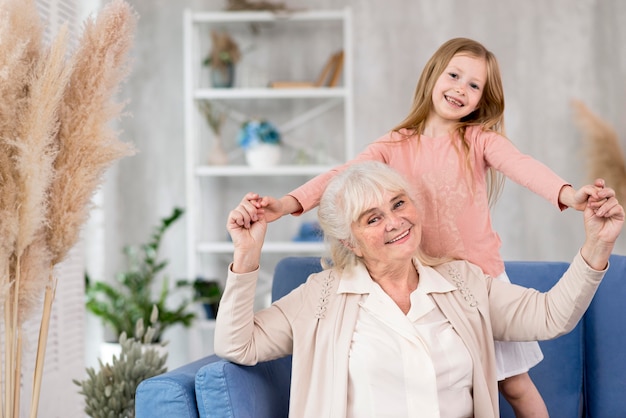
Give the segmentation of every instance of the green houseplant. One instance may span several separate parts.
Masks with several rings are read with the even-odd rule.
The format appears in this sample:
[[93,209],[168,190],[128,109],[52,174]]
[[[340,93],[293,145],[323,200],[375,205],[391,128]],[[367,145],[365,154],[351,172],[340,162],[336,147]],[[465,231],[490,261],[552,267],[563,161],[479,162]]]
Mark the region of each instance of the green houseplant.
[[155,297],[153,288],[156,279],[167,265],[168,261],[159,259],[159,250],[164,233],[184,214],[183,209],[175,208],[170,216],[161,219],[160,223],[154,230],[148,242],[138,246],[125,246],[123,250],[127,263],[127,271],[120,273],[116,276],[117,283],[113,284],[99,281],[92,281],[86,274],[86,292],[87,300],[86,305],[88,310],[102,319],[103,323],[111,328],[117,338],[124,333],[130,338],[134,337],[135,326],[138,320],[142,319],[144,323],[154,323],[149,319],[154,306],[158,310],[158,314],[155,341],[159,343],[164,330],[176,324],[181,324],[186,327],[190,326],[196,314],[186,310],[190,302],[184,299],[175,309],[170,309],[167,304],[170,291],[168,278],[164,278],[160,292]]

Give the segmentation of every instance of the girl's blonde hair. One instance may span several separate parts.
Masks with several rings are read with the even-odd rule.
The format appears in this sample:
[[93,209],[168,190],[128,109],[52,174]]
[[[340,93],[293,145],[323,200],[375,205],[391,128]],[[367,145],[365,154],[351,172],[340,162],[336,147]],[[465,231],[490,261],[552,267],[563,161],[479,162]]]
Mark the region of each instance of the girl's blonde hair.
[[[453,57],[458,54],[486,60],[487,76],[481,99],[476,110],[459,121],[456,130],[462,144],[458,151],[464,154],[467,164],[468,170],[472,170],[469,158],[469,144],[465,137],[465,132],[468,126],[479,125],[482,129],[496,132],[505,136],[504,117],[505,101],[499,65],[495,55],[478,42],[467,38],[453,38],[440,46],[426,64],[418,81],[414,95],[413,103],[408,115],[393,131],[398,132],[402,129],[407,129],[413,134],[422,134],[427,118],[433,108],[432,95],[437,80],[444,71]],[[491,167],[488,174],[489,194],[489,202],[494,204],[502,189],[504,177]]]
[[[355,244],[351,227],[363,212],[373,206],[379,206],[386,203],[384,199],[385,192],[398,193],[406,193],[407,197],[414,201],[414,194],[409,184],[403,176],[391,167],[383,163],[375,161],[365,161],[351,165],[345,170],[336,175],[328,184],[321,198],[318,210],[318,217],[330,255],[330,263],[326,260],[322,261],[325,268],[332,266],[339,269],[349,268],[357,263],[357,257],[349,247]],[[430,258],[418,251],[415,255],[424,265],[435,265],[445,260]]]

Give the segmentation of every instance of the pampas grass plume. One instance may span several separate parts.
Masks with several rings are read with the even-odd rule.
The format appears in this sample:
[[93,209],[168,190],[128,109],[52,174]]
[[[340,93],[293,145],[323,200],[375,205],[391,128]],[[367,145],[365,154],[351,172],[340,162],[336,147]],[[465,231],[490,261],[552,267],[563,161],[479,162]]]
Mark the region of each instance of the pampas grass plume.
[[0,249],[0,271],[1,277],[0,301],[4,300],[9,281],[9,259],[13,256],[18,235],[20,229],[18,212],[20,191],[18,185],[19,180],[14,169],[14,161],[17,151],[15,145],[10,145],[6,140],[16,140],[19,134],[19,126],[15,123],[28,106],[27,88],[31,70],[40,53],[43,29],[39,18],[32,19],[37,14],[34,2],[22,2],[18,0],[6,0],[0,10],[0,180]]
[[572,103],[576,122],[583,135],[584,145],[587,158],[587,171],[590,182],[599,177],[605,179],[606,185],[614,189],[618,200],[622,203],[626,202],[626,164],[623,150],[620,144],[618,134],[608,123],[595,114],[581,101],[575,100]]
[[49,215],[48,244],[55,264],[61,261],[78,239],[81,227],[87,219],[93,194],[101,183],[106,170],[115,160],[135,153],[132,145],[119,141],[116,133],[110,125],[111,121],[120,116],[124,104],[114,100],[119,85],[130,72],[128,57],[136,24],[136,17],[129,5],[121,0],[113,0],[98,13],[96,20],[90,19],[86,22],[78,48],[72,59],[73,72],[59,111],[60,128],[57,140],[59,151],[54,165],[56,174],[50,193],[54,198],[50,201]]
[[38,230],[44,227],[47,213],[48,190],[53,178],[53,165],[56,154],[55,137],[58,130],[57,111],[69,77],[68,67],[64,63],[67,29],[63,27],[49,50],[37,60],[27,80],[29,104],[17,118],[18,136],[12,140],[7,140],[7,145],[15,147],[16,152],[14,157],[17,177],[20,186],[19,205],[19,217],[20,229],[17,237],[16,254],[19,258],[25,248],[32,242]]
[[118,134],[111,125],[121,114],[125,103],[114,100],[120,84],[130,72],[129,54],[138,17],[124,0],[113,0],[104,6],[95,19],[87,20],[76,51],[67,58],[67,29],[64,25],[49,46],[43,44],[43,26],[34,0],[0,0],[0,301],[3,305],[4,351],[0,354],[2,379],[2,417],[17,417],[20,410],[22,324],[38,311],[42,312],[31,404],[31,418],[36,417],[47,336],[56,281],[53,275],[53,267],[65,258],[70,249],[77,243],[81,228],[88,217],[92,196],[104,179],[105,172],[116,160],[134,153],[134,146],[118,140]]

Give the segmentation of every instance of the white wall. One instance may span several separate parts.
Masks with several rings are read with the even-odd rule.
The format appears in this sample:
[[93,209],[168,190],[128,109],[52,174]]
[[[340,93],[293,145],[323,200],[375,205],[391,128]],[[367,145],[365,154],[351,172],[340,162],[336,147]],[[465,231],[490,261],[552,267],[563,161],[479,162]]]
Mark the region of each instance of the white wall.
[[[358,151],[400,121],[408,110],[416,81],[425,62],[439,45],[451,37],[464,36],[479,40],[498,56],[505,85],[508,135],[519,148],[549,165],[559,174],[578,187],[586,181],[580,136],[573,123],[569,101],[573,98],[581,99],[608,121],[626,138],[626,118],[622,117],[626,102],[626,30],[626,3],[621,0],[530,0],[523,2],[512,0],[474,0],[470,2],[451,0],[330,0],[300,1],[287,1],[290,7],[329,8],[352,7],[354,15],[355,67],[355,131]],[[122,137],[136,144],[141,153],[121,162],[105,202],[106,212],[118,214],[107,228],[119,234],[112,242],[127,243],[142,242],[153,225],[175,205],[184,206],[182,54],[182,12],[183,8],[221,10],[227,1],[157,0],[131,0],[140,17],[136,41],[134,71],[123,93],[131,99],[129,110],[133,116],[124,120]],[[571,211],[561,213],[533,194],[510,182],[494,213],[494,223],[503,241],[502,253],[505,259],[570,260],[582,241],[581,216]],[[185,274],[183,222],[170,231],[164,242],[163,254],[171,260],[170,275],[178,278]],[[111,275],[119,260],[112,259],[106,263]],[[626,242],[622,236],[617,253],[626,253]],[[106,250],[113,257],[120,252],[117,245]],[[214,221],[221,228],[223,218]]]

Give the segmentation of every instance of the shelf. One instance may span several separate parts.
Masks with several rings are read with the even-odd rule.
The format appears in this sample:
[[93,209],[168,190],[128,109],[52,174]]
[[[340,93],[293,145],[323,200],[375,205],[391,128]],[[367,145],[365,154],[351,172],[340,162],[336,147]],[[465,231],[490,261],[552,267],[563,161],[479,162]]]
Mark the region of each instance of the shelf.
[[257,12],[251,11],[233,11],[211,12],[194,12],[192,21],[195,23],[239,23],[262,22],[285,21],[285,20],[298,21],[330,21],[335,20],[340,21],[345,18],[347,12],[344,10],[330,10],[326,11],[322,10],[320,11],[298,11],[294,12],[284,11],[271,12],[267,11],[261,11]]
[[[283,253],[287,254],[300,253],[322,253],[325,248],[324,243],[320,241],[316,242],[304,242],[288,241],[280,242],[265,242],[263,246],[263,253]],[[219,242],[203,242],[197,244],[196,249],[198,253],[220,253],[224,254],[233,252],[233,244],[230,242]]]
[[[186,9],[183,16],[183,62],[186,219],[187,277],[222,277],[233,255],[234,247],[223,229],[214,224],[222,225],[227,216],[230,201],[239,201],[251,185],[261,185],[267,195],[280,195],[318,175],[326,173],[354,156],[353,56],[352,13],[348,6],[333,10],[303,10],[296,12],[245,11],[194,11]],[[234,139],[240,124],[252,118],[265,118],[272,121],[280,131],[285,143],[284,165],[254,168],[244,164],[242,148],[228,148],[231,165],[209,165],[207,156],[215,140],[198,105],[202,102],[214,103],[227,114],[224,138]],[[263,246],[263,264],[255,297],[255,309],[267,306],[271,287],[272,273],[278,259],[287,256],[307,256],[322,257],[326,250],[324,241],[292,241],[314,213],[309,213],[300,218],[290,216],[268,228],[275,229]],[[209,70],[201,65],[211,45],[212,30],[223,30],[231,33],[241,46],[253,47],[254,53],[246,54],[240,81],[230,88],[210,88]],[[194,360],[213,352],[215,322],[202,317],[195,321],[190,331],[189,356]],[[306,84],[281,84],[287,88],[269,87],[272,81],[295,81],[314,82],[327,72],[328,61],[317,78],[312,71],[331,55],[331,59],[340,49],[344,55],[339,81],[331,87],[332,73],[320,83],[325,87],[310,87]],[[250,29],[260,29],[255,35]]]
[[205,330],[214,331],[216,322],[214,319],[198,318],[197,317],[194,321],[194,327],[201,330]]
[[[238,202],[252,186],[262,188],[264,195],[282,195],[321,174],[325,174],[354,157],[353,52],[352,12],[348,6],[332,10],[302,10],[297,12],[241,11],[194,11],[186,9],[183,18],[184,133],[185,151],[186,223],[187,277],[210,276],[223,273],[232,257],[234,248],[223,228],[213,228],[216,221],[220,226],[227,217],[231,202]],[[278,259],[287,256],[321,256],[327,251],[324,241],[292,241],[301,232],[303,223],[312,221],[315,214],[310,212],[301,218],[289,216],[276,225],[272,224],[270,238],[263,245],[263,272],[254,302],[259,307],[265,306],[273,269]],[[285,147],[281,165],[256,168],[246,165],[242,147],[231,147],[242,122],[254,118],[263,118],[273,122],[281,134]],[[213,30],[230,32],[240,45],[250,49],[242,62],[239,82],[229,88],[211,88],[210,70],[201,65],[213,41],[210,35]],[[227,149],[231,165],[209,165],[207,157],[216,141],[199,106],[202,102],[213,103],[227,115],[223,138],[229,142]],[[343,56],[341,71],[335,85],[332,69],[326,69],[340,50]],[[270,87],[272,81],[304,81],[304,84],[276,84]],[[324,79],[320,87],[308,87],[320,78]],[[312,74],[324,62],[320,75]],[[251,29],[260,29],[255,34]]]
[[300,99],[341,98],[346,95],[346,90],[342,87],[312,87],[310,88],[206,88],[194,90],[194,99],[199,100],[219,99],[226,100],[249,99],[291,99],[295,98]]
[[199,177],[229,177],[236,176],[240,177],[279,176],[315,176],[328,171],[334,167],[332,166],[306,165],[280,165],[272,167],[262,168],[255,168],[245,165],[228,165],[224,166],[198,166],[195,170],[195,175]]

